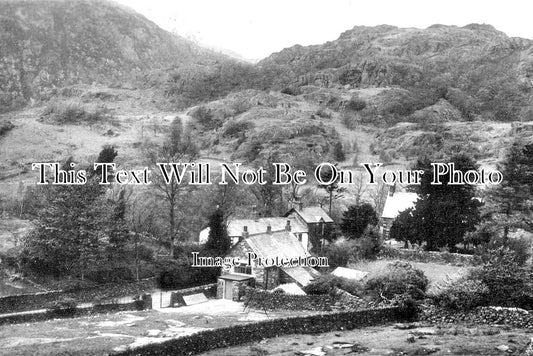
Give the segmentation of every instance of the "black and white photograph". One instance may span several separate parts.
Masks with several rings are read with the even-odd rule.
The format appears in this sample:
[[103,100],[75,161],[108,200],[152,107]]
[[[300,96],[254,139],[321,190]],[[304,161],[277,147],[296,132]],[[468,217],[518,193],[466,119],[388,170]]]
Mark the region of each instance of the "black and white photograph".
[[529,1],[317,0],[0,0],[0,355],[72,355],[337,356],[504,355],[533,356],[533,6]]

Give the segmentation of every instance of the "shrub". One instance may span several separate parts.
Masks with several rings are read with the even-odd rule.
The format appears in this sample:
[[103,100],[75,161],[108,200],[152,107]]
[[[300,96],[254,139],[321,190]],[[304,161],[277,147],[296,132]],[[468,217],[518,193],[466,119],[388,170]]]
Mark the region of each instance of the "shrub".
[[52,122],[59,124],[97,123],[102,122],[110,122],[115,119],[109,114],[109,110],[104,106],[98,106],[84,105],[75,101],[67,101],[65,102],[53,102],[48,104],[42,112],[41,118],[47,118]]
[[489,297],[489,288],[482,281],[478,280],[464,278],[454,282],[434,297],[434,300],[441,306],[453,310],[469,310],[479,306],[485,305],[488,297]]
[[377,227],[373,226],[368,226],[364,232],[362,237],[360,241],[360,256],[364,259],[374,260],[377,256],[381,250],[382,245],[381,236]]
[[221,120],[217,119],[213,113],[210,109],[202,105],[194,109],[190,112],[190,116],[192,117],[205,128],[210,130],[219,128],[222,124]]
[[369,280],[366,285],[366,289],[373,294],[375,299],[379,299],[383,298],[391,300],[398,295],[404,295],[415,300],[419,300],[424,298],[429,281],[422,271],[415,268],[409,263],[397,261],[388,265],[385,273]]
[[330,111],[326,108],[322,106],[318,108],[315,114],[320,117],[322,118],[326,118],[328,119],[332,117],[332,115]]
[[329,266],[332,268],[341,267],[345,267],[350,260],[350,258],[356,255],[357,245],[354,241],[346,241],[344,242],[339,242],[328,245],[325,249],[324,254],[328,259]]
[[15,127],[13,123],[9,121],[5,121],[5,122],[0,123],[0,137],[6,134]]
[[306,286],[304,287],[304,291],[308,294],[334,294],[336,288],[341,289],[353,295],[362,295],[364,291],[364,287],[360,282],[340,277],[330,274],[325,274],[317,277]]
[[231,121],[227,123],[225,127],[222,135],[226,137],[239,137],[240,134],[253,127],[253,123],[246,121]]
[[532,308],[531,302],[533,295],[533,286],[530,284],[533,279],[533,271],[530,266],[523,266],[516,262],[516,254],[508,250],[500,249],[489,253],[489,261],[480,268],[471,271],[468,278],[472,280],[478,280],[482,282],[487,286],[490,297],[488,304],[498,306]]
[[314,295],[325,294],[329,294],[333,293],[336,280],[336,276],[329,274],[321,275],[317,277],[306,286],[302,289],[308,294]]
[[347,102],[346,107],[347,110],[355,111],[359,111],[363,110],[366,106],[366,102],[362,99],[361,99],[356,96],[354,96]]

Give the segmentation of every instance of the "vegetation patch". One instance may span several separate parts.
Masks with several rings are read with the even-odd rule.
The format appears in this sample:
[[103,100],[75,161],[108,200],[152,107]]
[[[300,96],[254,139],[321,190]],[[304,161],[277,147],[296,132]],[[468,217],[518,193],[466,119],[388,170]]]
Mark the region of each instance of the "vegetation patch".
[[84,104],[76,101],[55,101],[48,104],[44,109],[41,115],[41,120],[47,122],[61,125],[68,124],[97,124],[101,123],[116,124],[117,122],[115,118],[110,113],[108,109],[104,106]]

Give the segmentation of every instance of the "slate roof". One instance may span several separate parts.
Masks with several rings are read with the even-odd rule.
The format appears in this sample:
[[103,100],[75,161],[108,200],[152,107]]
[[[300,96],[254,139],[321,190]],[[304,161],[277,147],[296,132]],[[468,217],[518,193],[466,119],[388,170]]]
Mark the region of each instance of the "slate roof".
[[403,192],[399,192],[392,195],[388,195],[383,209],[382,218],[391,218],[393,219],[397,217],[399,213],[413,207],[418,199],[418,195],[415,193]]
[[226,273],[227,274],[222,274],[219,278],[226,280],[238,281],[242,281],[255,278],[253,276],[249,275],[236,274]]
[[320,273],[309,267],[297,266],[298,267],[282,268],[283,273],[284,272],[301,285],[304,286],[308,285],[316,276],[320,275]]
[[253,251],[255,253],[260,257],[267,258],[272,258],[279,257],[280,259],[285,258],[289,258],[306,257],[308,254],[301,243],[289,232],[284,230],[279,232],[274,232],[270,234],[265,233],[256,235],[249,236],[246,240]]
[[313,207],[306,207],[301,209],[292,208],[286,215],[287,217],[290,213],[294,212],[300,216],[306,223],[318,223],[322,218],[325,223],[332,223],[333,221],[331,217],[320,207],[315,206]]
[[306,293],[295,283],[289,283],[285,284],[282,284],[272,290],[274,291],[279,290],[283,290],[286,294],[295,295],[306,295]]
[[281,231],[285,231],[285,227],[287,223],[287,220],[290,220],[291,228],[291,232],[296,232],[301,233],[308,232],[308,227],[301,223],[296,218],[278,217],[268,217],[270,218],[248,219],[242,219],[230,220],[228,223],[227,230],[229,236],[241,236],[243,231],[244,226],[247,226],[249,235],[261,234],[267,232],[267,226],[271,226],[271,232]]
[[331,273],[334,275],[338,277],[342,277],[348,279],[359,281],[365,278],[369,273],[370,272],[361,271],[359,270],[342,267],[338,267]]

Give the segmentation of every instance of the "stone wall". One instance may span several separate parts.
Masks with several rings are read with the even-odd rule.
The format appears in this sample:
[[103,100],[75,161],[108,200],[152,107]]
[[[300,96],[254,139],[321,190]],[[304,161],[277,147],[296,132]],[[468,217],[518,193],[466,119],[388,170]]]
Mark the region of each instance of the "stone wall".
[[294,334],[315,334],[338,330],[347,330],[393,322],[399,322],[405,320],[397,308],[382,308],[353,311],[329,313],[313,315],[274,319],[256,322],[251,324],[237,325],[209,330],[159,343],[147,345],[113,354],[122,356],[163,355],[192,355],[197,354],[218,348],[234,346],[280,336]]

